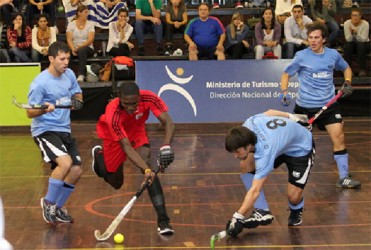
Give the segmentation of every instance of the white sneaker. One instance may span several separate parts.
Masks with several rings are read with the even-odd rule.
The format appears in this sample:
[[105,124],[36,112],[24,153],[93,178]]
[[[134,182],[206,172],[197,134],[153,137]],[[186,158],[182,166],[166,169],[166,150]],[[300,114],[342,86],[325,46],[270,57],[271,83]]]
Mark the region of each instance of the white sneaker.
[[77,82],[81,83],[84,82],[84,77],[85,79],[84,75],[79,75],[77,79]]

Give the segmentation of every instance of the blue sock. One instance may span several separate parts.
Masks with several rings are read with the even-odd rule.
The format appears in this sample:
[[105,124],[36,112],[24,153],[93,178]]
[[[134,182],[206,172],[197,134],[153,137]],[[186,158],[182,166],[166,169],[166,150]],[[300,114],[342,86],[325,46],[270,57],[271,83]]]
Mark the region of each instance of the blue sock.
[[[259,195],[256,201],[255,200],[254,208],[261,209],[267,211],[269,211],[268,203],[267,203],[263,190],[261,190]],[[245,186],[246,190],[248,190],[251,188],[254,176],[254,174],[250,173],[244,173],[246,174],[241,174],[240,176]]]
[[288,202],[290,209],[295,210],[296,210],[300,209],[304,207],[304,196],[301,201],[296,205],[293,205],[289,202]]
[[341,179],[347,177],[349,173],[348,160],[348,154],[346,149],[340,151],[334,152],[334,158],[337,164],[339,174],[339,178]]
[[61,192],[56,201],[57,207],[59,208],[63,207],[67,200],[70,196],[74,189],[74,185],[66,183],[64,183],[64,185],[62,187]]
[[63,181],[56,179],[50,177],[49,180],[48,190],[46,195],[44,199],[54,204],[56,201],[58,196],[60,195],[62,187],[64,183]]

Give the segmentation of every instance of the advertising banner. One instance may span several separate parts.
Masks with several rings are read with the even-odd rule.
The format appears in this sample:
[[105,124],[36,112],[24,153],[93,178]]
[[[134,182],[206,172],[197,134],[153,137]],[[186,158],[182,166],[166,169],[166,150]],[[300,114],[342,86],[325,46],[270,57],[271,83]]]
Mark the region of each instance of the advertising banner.
[[[281,106],[278,96],[281,92],[280,85],[280,79],[285,67],[289,64],[290,60],[237,60],[215,61],[210,60],[190,61],[136,61],[136,80],[141,89],[147,89],[153,91],[163,99],[171,110],[169,112],[175,123],[204,123],[227,122],[238,122],[243,121],[249,116],[270,109],[275,109],[292,112],[294,105],[294,98],[288,107]],[[289,91],[295,95],[298,87],[297,77],[290,78]],[[151,116],[150,122],[155,121]]]

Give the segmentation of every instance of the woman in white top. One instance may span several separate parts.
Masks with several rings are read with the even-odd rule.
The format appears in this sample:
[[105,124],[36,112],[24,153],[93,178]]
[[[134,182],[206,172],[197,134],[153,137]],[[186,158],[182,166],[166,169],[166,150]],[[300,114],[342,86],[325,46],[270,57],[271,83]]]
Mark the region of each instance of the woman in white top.
[[257,44],[255,48],[255,59],[259,60],[263,58],[265,52],[273,52],[275,56],[281,59],[282,55],[282,51],[280,43],[281,35],[281,25],[277,23],[274,17],[274,11],[270,8],[263,9],[261,21],[255,27],[255,39]]
[[291,14],[293,6],[298,5],[303,5],[302,2],[302,0],[276,0],[275,14],[278,22],[279,22],[282,26],[287,17],[291,16]]
[[78,75],[77,82],[83,82],[87,73],[86,64],[87,66],[87,59],[89,56],[93,56],[94,52],[93,42],[94,42],[95,31],[94,26],[91,22],[87,20],[88,14],[88,9],[86,5],[81,5],[77,8],[76,19],[68,24],[66,32],[67,43],[71,50],[73,56],[78,58]]
[[40,14],[38,18],[37,24],[32,30],[32,51],[31,55],[32,61],[36,62],[40,62],[42,59],[48,55],[48,49],[50,45],[56,41],[56,31],[55,27],[49,27],[48,24],[49,24],[47,15],[45,14]]
[[133,27],[128,23],[129,18],[127,9],[120,9],[118,12],[118,18],[116,22],[111,22],[109,25],[109,38],[107,48],[107,52],[112,56],[130,56],[130,51],[134,48],[134,44],[128,41],[133,31]]

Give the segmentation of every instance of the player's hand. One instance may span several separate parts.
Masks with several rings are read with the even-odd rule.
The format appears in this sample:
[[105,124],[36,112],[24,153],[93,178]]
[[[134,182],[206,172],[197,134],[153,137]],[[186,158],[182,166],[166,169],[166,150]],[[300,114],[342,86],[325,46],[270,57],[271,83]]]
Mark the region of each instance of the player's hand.
[[161,147],[159,152],[157,156],[157,161],[159,165],[165,168],[173,162],[174,158],[174,154],[170,145],[165,145]]
[[71,101],[71,105],[74,111],[75,110],[81,110],[83,107],[83,101],[76,98],[72,98]]
[[227,222],[226,227],[227,234],[231,236],[235,237],[240,233],[241,233],[244,227],[244,223],[245,217],[241,214],[237,212],[235,212],[231,220]]
[[294,114],[288,113],[288,116],[290,120],[294,120],[293,121],[298,123],[304,126],[308,126],[309,124],[308,116],[304,114]]
[[353,89],[350,83],[351,82],[346,80],[339,91],[343,92],[342,98],[343,97],[345,97],[351,95],[353,91]]
[[148,169],[144,170],[144,178],[143,185],[145,184],[148,179],[149,185],[150,186],[154,180],[156,176],[156,175],[150,168],[146,168]]
[[291,94],[286,91],[288,90],[284,91],[279,95],[279,97],[280,101],[283,106],[288,106],[291,102],[292,98]]

